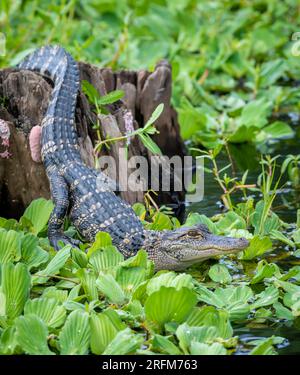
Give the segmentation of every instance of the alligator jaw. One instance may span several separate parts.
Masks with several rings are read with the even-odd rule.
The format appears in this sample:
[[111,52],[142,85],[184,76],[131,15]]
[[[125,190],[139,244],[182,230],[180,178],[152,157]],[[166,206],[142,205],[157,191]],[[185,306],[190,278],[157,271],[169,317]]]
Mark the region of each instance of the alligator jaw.
[[[158,267],[155,264],[155,269],[158,270],[164,268],[171,269],[176,270],[183,270],[188,267],[214,257],[229,254],[237,253],[248,247],[249,243],[246,239],[242,238],[218,237],[222,239],[223,244],[213,244],[209,245],[209,243],[205,244],[204,243],[200,244],[199,248],[191,248],[187,247],[182,250],[179,249],[172,254],[169,251],[168,256],[173,258],[173,268],[169,264],[169,260],[164,267],[161,263]],[[217,236],[212,236],[216,239]]]
[[154,261],[156,270],[164,269],[175,270],[182,270],[193,264],[198,263],[215,256],[236,253],[248,247],[249,243],[245,238],[235,238],[215,235],[210,232],[206,226],[201,224],[194,227],[182,227],[173,231],[155,232],[156,238],[152,233],[152,241],[148,243],[149,247],[145,246],[150,258]]
[[199,244],[199,248],[195,248],[189,249],[183,255],[182,262],[196,262],[204,260],[215,256],[222,255],[230,254],[239,252],[243,250],[249,246],[249,241],[244,238],[235,238],[222,236],[208,235],[210,236]]

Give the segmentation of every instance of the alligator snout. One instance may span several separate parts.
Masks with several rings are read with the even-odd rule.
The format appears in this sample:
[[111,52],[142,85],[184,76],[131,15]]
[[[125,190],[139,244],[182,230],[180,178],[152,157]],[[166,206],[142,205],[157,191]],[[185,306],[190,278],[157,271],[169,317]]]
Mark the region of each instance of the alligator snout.
[[224,251],[224,253],[237,252],[242,250],[249,246],[249,241],[245,238],[241,238],[218,236],[211,235],[208,239],[209,239],[209,241],[212,246],[211,247],[220,251]]
[[243,249],[249,246],[249,241],[247,239],[242,237],[243,238],[236,239],[238,240],[237,242],[237,246],[238,244],[239,248]]

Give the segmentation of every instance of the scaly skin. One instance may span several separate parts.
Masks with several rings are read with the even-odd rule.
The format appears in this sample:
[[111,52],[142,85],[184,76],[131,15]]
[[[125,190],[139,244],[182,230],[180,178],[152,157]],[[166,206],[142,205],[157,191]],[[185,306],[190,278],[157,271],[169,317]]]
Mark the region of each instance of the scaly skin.
[[86,166],[81,159],[74,117],[77,95],[79,87],[79,70],[76,62],[64,49],[58,46],[45,46],[35,51],[19,64],[19,69],[31,70],[46,76],[53,80],[54,86],[49,105],[42,123],[41,150],[42,158],[50,184],[51,193],[54,204],[54,209],[49,220],[48,231],[49,240],[55,249],[59,248],[58,242],[62,241],[67,244],[75,245],[79,242],[66,236],[63,232],[63,225],[65,217],[69,214],[71,221],[84,238],[93,242],[98,231],[104,231],[110,233],[114,245],[127,257],[134,255],[140,248],[144,248],[148,253],[150,259],[154,260],[156,269],[182,269],[189,265],[219,254],[239,251],[248,246],[248,242],[244,239],[238,239],[214,236],[202,225],[191,228],[181,228],[177,230],[159,232],[145,230],[130,205],[116,196],[106,182],[106,177],[100,172]]

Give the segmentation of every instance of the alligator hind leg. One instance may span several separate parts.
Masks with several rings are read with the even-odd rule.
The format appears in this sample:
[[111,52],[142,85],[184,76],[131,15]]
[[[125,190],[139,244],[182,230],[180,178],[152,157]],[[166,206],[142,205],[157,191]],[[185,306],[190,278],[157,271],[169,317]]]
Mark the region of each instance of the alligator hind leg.
[[68,194],[68,188],[67,184],[62,176],[58,173],[57,169],[52,167],[47,169],[47,173],[50,183],[51,195],[55,205],[49,220],[48,227],[48,234],[49,240],[51,244],[55,249],[55,250],[59,250],[59,240],[66,244],[70,244],[71,246],[75,247],[81,242],[66,236],[63,232],[63,226],[65,217],[67,213],[69,203]]

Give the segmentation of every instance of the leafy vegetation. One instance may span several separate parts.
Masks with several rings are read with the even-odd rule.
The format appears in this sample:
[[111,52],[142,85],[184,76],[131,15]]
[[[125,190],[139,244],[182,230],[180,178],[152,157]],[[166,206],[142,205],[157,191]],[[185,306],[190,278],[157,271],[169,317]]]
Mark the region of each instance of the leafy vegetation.
[[[112,244],[108,234],[99,233],[93,244],[82,244],[80,250],[67,246],[56,253],[50,245],[46,235],[47,223],[53,204],[42,199],[32,202],[19,221],[0,217],[0,354],[130,354],[225,354],[246,353],[255,355],[274,354],[288,344],[284,330],[299,325],[300,305],[300,269],[299,152],[299,126],[300,94],[299,83],[300,71],[298,41],[292,35],[300,29],[299,5],[297,0],[235,0],[227,1],[215,0],[95,1],[5,1],[1,3],[0,16],[1,31],[6,34],[6,54],[0,57],[0,67],[13,66],[37,46],[49,43],[61,43],[76,59],[112,68],[153,69],[158,59],[167,58],[172,66],[173,91],[172,102],[178,112],[182,135],[192,155],[205,160],[205,168],[219,194],[213,200],[219,199],[224,210],[210,208],[209,215],[204,215],[195,205],[183,225],[205,223],[213,233],[248,238],[251,245],[240,254],[207,261],[181,273],[162,271],[154,273],[152,264],[143,250],[126,260]],[[171,229],[181,225],[166,207],[156,208],[148,192],[144,204],[136,204],[134,208],[147,228],[156,230]],[[85,82],[82,88],[95,107],[98,115],[105,113],[105,105],[122,98],[122,92],[116,91],[102,98]],[[136,134],[152,152],[160,153],[149,137],[155,130],[153,123],[163,109],[158,107],[147,125],[134,134],[126,134],[125,140]],[[248,334],[253,329],[270,329],[245,340],[239,328],[243,326]],[[75,228],[66,226],[67,233],[76,236]],[[275,332],[277,327],[284,327],[282,337]],[[287,157],[273,155],[286,149]],[[292,208],[288,221],[283,214]],[[7,98],[0,98],[0,105],[6,105]],[[98,148],[109,140],[99,139]]]
[[[1,334],[0,343],[0,352],[4,354],[22,353],[33,354],[126,354],[130,353],[199,354],[228,354],[236,352],[241,344],[238,336],[233,333],[235,325],[242,322],[250,324],[279,321],[292,321],[298,317],[300,309],[299,297],[300,266],[295,266],[284,272],[278,265],[263,258],[258,263],[249,261],[271,250],[272,244],[268,236],[275,229],[271,225],[267,234],[253,235],[249,232],[244,217],[245,203],[237,205],[241,213],[230,211],[221,217],[212,220],[196,213],[190,215],[184,225],[205,222],[215,233],[247,236],[251,242],[250,247],[236,259],[232,257],[222,258],[219,263],[205,264],[200,274],[196,266],[189,271],[178,274],[168,271],[154,273],[152,261],[148,261],[146,251],[140,250],[133,258],[125,259],[112,244],[108,234],[99,232],[95,241],[86,253],[84,243],[81,250],[66,246],[56,253],[50,246],[46,234],[46,225],[52,206],[50,201],[39,199],[31,204],[19,221],[2,218],[0,222],[1,275],[0,298],[1,302],[0,319]],[[283,337],[274,336],[243,345],[243,350],[253,354],[276,354],[276,346],[284,341]],[[145,224],[148,228],[164,229],[177,226],[179,222],[166,220],[167,214],[153,210],[151,217]],[[295,229],[285,241],[296,247],[294,238],[299,229]],[[134,208],[143,219],[146,210],[140,203]],[[263,215],[263,209],[252,207],[256,216]],[[278,218],[275,228],[280,229],[283,224]],[[258,218],[249,224],[255,227]]]
[[131,128],[124,136],[120,136],[115,138],[108,138],[104,140],[100,140],[100,134],[99,130],[101,125],[99,120],[99,116],[103,113],[107,114],[107,110],[105,109],[104,105],[113,103],[122,98],[125,93],[121,90],[116,90],[111,92],[104,96],[100,96],[98,92],[89,82],[84,80],[82,84],[83,91],[87,96],[91,104],[94,105],[97,115],[97,124],[94,125],[94,127],[97,131],[98,139],[94,149],[96,157],[104,144],[126,140],[128,146],[131,138],[137,135],[145,146],[147,148],[154,154],[162,154],[161,151],[155,142],[151,139],[150,134],[152,135],[159,132],[157,130],[153,125],[163,111],[164,107],[163,103],[159,104],[150,117],[146,123],[143,128],[136,129],[135,131],[132,123],[133,119],[128,120],[131,122],[128,127]]
[[291,36],[300,28],[298,0],[212,1],[185,0],[181,1],[164,0],[148,1],[69,1],[58,2],[49,0],[43,2],[3,1],[0,21],[7,38],[6,54],[1,61],[2,66],[13,65],[34,48],[47,43],[59,43],[66,47],[76,59],[114,68],[126,67],[131,69],[152,68],[159,59],[168,58],[173,68],[173,101],[178,112],[184,138],[211,148],[222,142],[255,142],[261,144],[272,138],[292,137],[294,132],[287,122],[276,118],[276,113],[297,112],[299,108],[299,88],[290,83],[299,79],[300,73],[298,58],[293,51],[294,43]]

